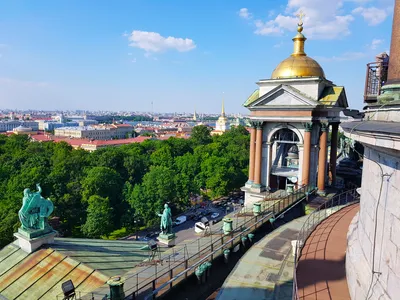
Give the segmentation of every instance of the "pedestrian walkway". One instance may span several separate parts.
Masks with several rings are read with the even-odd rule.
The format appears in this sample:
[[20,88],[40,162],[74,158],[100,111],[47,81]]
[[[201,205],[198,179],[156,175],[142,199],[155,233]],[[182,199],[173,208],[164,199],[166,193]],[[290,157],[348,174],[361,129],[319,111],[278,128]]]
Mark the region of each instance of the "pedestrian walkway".
[[216,298],[218,300],[248,299],[249,300],[256,299],[271,300],[275,299],[284,300],[292,300],[294,260],[291,249],[292,249],[291,241],[297,239],[298,233],[309,216],[304,216],[283,225],[275,230],[250,248],[237,264],[235,268],[225,281]]
[[345,267],[345,259],[347,244],[347,236],[348,228],[353,218],[359,210],[359,204],[354,204],[340,210],[330,216],[318,225],[307,240],[302,250],[297,269],[297,279],[298,295],[301,300],[350,300],[346,278]]

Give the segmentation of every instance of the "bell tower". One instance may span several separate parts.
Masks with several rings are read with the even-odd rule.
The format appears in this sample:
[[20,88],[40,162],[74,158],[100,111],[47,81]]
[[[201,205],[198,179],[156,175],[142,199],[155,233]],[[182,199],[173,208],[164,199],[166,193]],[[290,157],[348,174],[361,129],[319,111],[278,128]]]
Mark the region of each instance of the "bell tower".
[[[258,89],[253,92],[243,105],[250,110],[251,131],[248,181],[242,189],[245,193],[245,203],[252,203],[264,199],[266,194],[281,190],[291,193],[305,185],[318,188],[318,194],[325,194],[325,188],[328,183],[335,184],[336,176],[337,141],[340,118],[340,112],[346,109],[348,105],[344,87],[337,86],[327,79],[323,70],[317,61],[307,56],[305,49],[306,38],[303,33],[303,23],[301,14],[296,35],[293,39],[294,47],[293,53],[279,64],[272,73],[271,79],[263,79],[257,82]],[[332,139],[328,142],[328,134],[330,130]]]

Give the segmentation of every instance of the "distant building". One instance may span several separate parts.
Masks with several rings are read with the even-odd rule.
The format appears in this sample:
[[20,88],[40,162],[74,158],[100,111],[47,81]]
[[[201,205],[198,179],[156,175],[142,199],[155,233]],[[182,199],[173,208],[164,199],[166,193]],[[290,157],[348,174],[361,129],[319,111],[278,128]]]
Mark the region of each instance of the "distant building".
[[113,124],[111,125],[83,126],[73,127],[64,127],[58,128],[54,130],[54,135],[60,137],[66,137],[82,139],[106,140],[117,139],[121,139],[129,137],[133,131],[133,126],[126,124]]
[[32,135],[33,134],[37,134],[37,131],[35,130],[31,130],[33,129],[29,127],[19,126],[15,128],[12,131],[13,134],[21,135],[22,134]]
[[[63,123],[55,122],[44,122],[43,125],[43,129],[41,130],[52,131],[57,128],[66,127],[72,127],[79,126],[79,123],[75,122],[67,122]],[[40,127],[39,128],[40,130]]]
[[224,101],[222,101],[222,107],[221,114],[216,123],[215,130],[214,129],[211,133],[211,135],[220,135],[229,130],[230,129],[230,125],[228,121],[228,119],[225,114],[224,103]]
[[20,126],[31,128],[34,132],[35,131],[39,130],[39,123],[35,121],[28,121],[10,120],[6,120],[4,121],[0,121],[0,132],[14,131],[12,130]]
[[236,126],[235,127],[242,125],[242,126],[246,126],[246,123],[244,119],[239,117],[237,117],[232,121],[230,123],[231,128],[232,126]]
[[195,109],[193,116],[193,121],[197,122],[197,114]]

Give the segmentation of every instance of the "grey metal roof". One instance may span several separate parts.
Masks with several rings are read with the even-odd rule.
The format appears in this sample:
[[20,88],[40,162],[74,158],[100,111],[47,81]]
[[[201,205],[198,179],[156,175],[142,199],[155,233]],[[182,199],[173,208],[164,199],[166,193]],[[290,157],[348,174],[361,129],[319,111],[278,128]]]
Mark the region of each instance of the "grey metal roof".
[[139,249],[148,244],[147,242],[131,240],[110,240],[90,239],[68,238],[55,238],[54,243],[48,246],[57,251],[96,270],[108,276],[122,275],[147,258],[149,254],[145,251]]
[[368,120],[366,121],[358,121],[342,123],[340,126],[347,132],[366,132],[382,134],[393,135],[400,135],[400,123],[398,122],[373,121]]

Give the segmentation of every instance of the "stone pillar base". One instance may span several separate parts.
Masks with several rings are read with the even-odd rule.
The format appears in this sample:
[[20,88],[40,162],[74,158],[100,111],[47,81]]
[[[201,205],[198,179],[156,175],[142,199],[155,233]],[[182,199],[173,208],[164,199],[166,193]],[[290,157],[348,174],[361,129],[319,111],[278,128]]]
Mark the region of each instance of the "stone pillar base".
[[382,87],[382,94],[381,94],[377,97],[378,99],[378,103],[382,104],[386,104],[391,102],[394,101],[399,101],[400,99],[400,84],[387,84]]
[[160,234],[158,238],[158,241],[163,244],[167,245],[169,247],[175,246],[175,242],[176,238],[175,234]]
[[25,236],[18,232],[19,233],[14,233],[14,235],[17,239],[18,246],[24,251],[28,253],[32,253],[43,245],[46,244],[50,244],[54,242],[54,238],[57,234],[56,230],[51,232],[34,238],[30,238]]
[[245,187],[247,188],[251,188],[253,184],[253,181],[249,180],[245,183]]
[[240,189],[245,192],[245,196],[244,205],[246,206],[250,206],[254,203],[262,201],[265,197],[265,193],[261,192],[264,190],[260,188],[258,189],[252,188],[254,187],[249,188],[245,186]]

